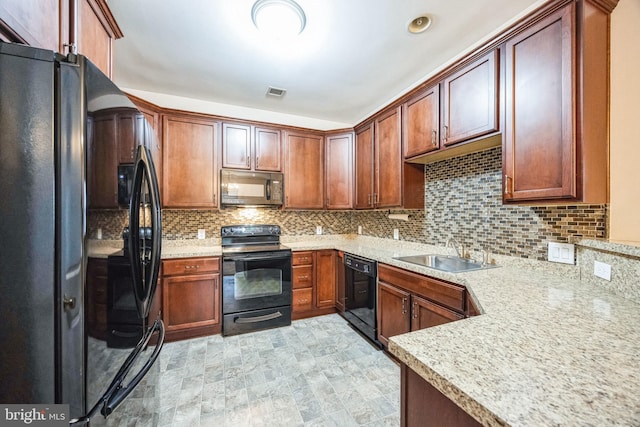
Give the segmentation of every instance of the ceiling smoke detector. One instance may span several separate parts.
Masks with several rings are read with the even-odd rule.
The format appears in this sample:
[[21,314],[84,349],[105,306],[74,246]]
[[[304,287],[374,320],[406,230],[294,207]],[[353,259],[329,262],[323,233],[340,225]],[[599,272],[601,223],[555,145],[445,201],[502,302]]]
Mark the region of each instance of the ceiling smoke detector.
[[286,89],[279,88],[273,87],[268,87],[268,89],[266,95],[268,96],[280,98],[284,96],[286,92]]
[[422,16],[418,17],[411,21],[408,26],[408,32],[415,34],[421,33],[427,30],[430,26],[432,22],[431,18],[427,14]]

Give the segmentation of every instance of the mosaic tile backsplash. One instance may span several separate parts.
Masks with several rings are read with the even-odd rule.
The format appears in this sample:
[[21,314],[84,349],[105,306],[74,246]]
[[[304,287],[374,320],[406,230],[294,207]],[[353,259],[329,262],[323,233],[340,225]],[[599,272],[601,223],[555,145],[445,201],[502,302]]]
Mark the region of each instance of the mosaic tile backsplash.
[[[169,210],[163,210],[163,232],[166,239],[196,239],[198,229],[205,229],[207,238],[219,237],[221,225],[255,223],[272,223],[281,225],[284,235],[304,235],[315,234],[317,225],[323,226],[323,234],[354,234],[360,224],[364,235],[387,238],[393,237],[393,229],[399,229],[400,240],[439,245],[444,245],[449,237],[454,237],[471,250],[488,250],[496,254],[546,260],[547,241],[574,242],[582,238],[602,239],[607,237],[607,205],[551,206],[503,206],[501,196],[501,147],[425,165],[425,210],[395,210],[391,212],[409,214],[409,221],[388,219],[388,211],[286,211],[275,209]],[[98,227],[102,228],[103,239],[118,239],[127,221],[127,212],[123,210],[89,212],[88,235],[95,239]]]

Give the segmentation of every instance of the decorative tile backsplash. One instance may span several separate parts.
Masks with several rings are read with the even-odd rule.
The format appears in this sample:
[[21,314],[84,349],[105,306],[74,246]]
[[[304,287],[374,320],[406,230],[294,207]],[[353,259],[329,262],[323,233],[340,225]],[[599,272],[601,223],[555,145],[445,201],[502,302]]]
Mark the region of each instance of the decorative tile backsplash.
[[[323,234],[343,234],[356,233],[359,224],[364,235],[387,238],[393,237],[393,228],[398,229],[401,240],[438,245],[444,245],[447,239],[453,236],[471,250],[487,249],[496,254],[546,260],[547,241],[574,242],[581,238],[600,239],[607,237],[607,205],[549,206],[503,206],[501,196],[501,147],[425,165],[425,210],[394,210],[390,212],[409,214],[409,221],[389,219],[387,210],[371,211],[286,211],[275,209],[223,209],[218,211],[200,210],[163,210],[163,232],[166,239],[196,239],[198,229],[205,229],[207,238],[219,237],[221,225],[251,223],[280,224],[284,235],[315,234],[317,225],[323,226]],[[90,237],[95,238],[98,227],[102,228],[103,239],[118,239],[127,221],[127,212],[123,210],[89,212],[88,231]]]

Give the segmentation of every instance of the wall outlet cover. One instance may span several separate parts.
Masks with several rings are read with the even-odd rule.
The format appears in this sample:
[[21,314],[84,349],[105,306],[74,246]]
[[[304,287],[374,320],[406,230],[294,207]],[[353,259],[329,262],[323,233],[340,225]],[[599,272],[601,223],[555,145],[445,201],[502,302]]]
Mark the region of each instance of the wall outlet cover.
[[594,275],[608,281],[611,281],[611,265],[603,262],[595,261],[594,262]]
[[397,229],[393,229],[393,238],[396,240],[400,239],[399,238],[399,230]]
[[197,236],[198,239],[205,239],[206,237],[206,233],[205,229],[198,229]]
[[571,264],[575,264],[575,246],[572,244],[561,243],[555,242],[548,242],[548,261],[560,263]]
[[358,225],[357,233],[360,235],[362,234],[362,226],[360,225]]
[[321,235],[323,231],[322,230],[322,226],[318,225],[317,227],[316,225],[316,233],[317,235]]

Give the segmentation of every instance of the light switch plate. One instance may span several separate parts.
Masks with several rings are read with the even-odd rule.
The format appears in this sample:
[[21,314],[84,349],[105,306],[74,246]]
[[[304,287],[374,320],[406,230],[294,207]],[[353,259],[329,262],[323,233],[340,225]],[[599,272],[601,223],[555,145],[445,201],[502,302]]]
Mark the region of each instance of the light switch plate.
[[560,263],[571,264],[575,264],[575,246],[572,244],[561,243],[555,242],[548,242],[548,261]]
[[611,281],[611,265],[609,264],[597,261],[594,261],[594,275],[608,281]]
[[206,233],[205,229],[198,229],[197,238],[200,239],[205,239],[206,237]]

